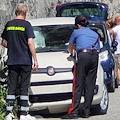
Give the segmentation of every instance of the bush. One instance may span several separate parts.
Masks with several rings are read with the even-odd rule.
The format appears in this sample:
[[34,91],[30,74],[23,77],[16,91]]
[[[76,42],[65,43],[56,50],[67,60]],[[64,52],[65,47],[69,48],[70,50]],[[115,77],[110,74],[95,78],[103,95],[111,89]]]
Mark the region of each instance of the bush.
[[[6,100],[6,96],[8,92],[8,90],[6,89],[7,88],[2,85],[0,85],[0,120],[5,120],[6,110],[7,103]],[[17,117],[17,113],[18,109],[17,102],[15,102],[13,110],[11,114],[12,117],[18,119]]]
[[6,106],[7,104],[5,99],[7,94],[7,89],[5,88],[1,85],[0,86],[0,120],[5,120],[5,117],[4,119],[6,112]]

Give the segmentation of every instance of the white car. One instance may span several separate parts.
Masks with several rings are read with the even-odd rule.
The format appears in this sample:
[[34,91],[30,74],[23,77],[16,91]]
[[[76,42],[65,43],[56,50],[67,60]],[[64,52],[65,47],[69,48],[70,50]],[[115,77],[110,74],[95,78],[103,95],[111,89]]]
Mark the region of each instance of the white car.
[[[34,40],[38,60],[39,64],[39,68],[37,72],[32,72],[31,80],[30,95],[30,110],[32,111],[41,110],[45,112],[43,113],[56,113],[67,112],[68,110],[71,106],[72,100],[71,101],[72,95],[72,86],[73,76],[72,69],[74,65],[74,63],[67,60],[67,58],[70,54],[68,53],[68,49],[69,39],[74,28],[74,17],[56,17],[52,18],[44,18],[29,20],[33,27],[36,38]],[[108,96],[108,92],[105,84],[104,83],[104,73],[100,63],[101,58],[99,61],[98,67],[97,78],[95,87],[94,92],[94,97],[92,102],[92,106],[94,106],[96,111],[97,111],[101,114],[105,114],[107,112],[109,99]],[[92,27],[92,29],[97,28],[100,32],[100,28],[96,26],[94,22],[90,22],[90,27]],[[82,97],[81,102],[82,104],[84,101],[84,97]],[[103,47],[103,42],[101,43],[101,47]],[[101,51],[100,55],[104,54],[104,52],[102,53]]]

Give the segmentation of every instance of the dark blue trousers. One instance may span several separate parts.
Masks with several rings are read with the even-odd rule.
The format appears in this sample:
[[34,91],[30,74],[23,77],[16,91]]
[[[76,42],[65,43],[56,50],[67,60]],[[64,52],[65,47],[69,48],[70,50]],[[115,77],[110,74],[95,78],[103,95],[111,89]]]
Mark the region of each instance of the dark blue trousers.
[[28,105],[28,90],[30,85],[30,81],[31,73],[32,66],[28,65],[9,65],[8,68],[9,72],[8,77],[8,94],[6,98],[7,102],[7,111],[8,113],[12,111],[14,104],[14,100],[15,102],[16,96],[18,96],[19,94],[20,98],[20,102],[19,102],[21,109],[21,114],[25,114],[23,115],[27,114],[28,108],[29,110]]
[[90,110],[90,107],[93,99],[95,83],[96,83],[97,72],[98,64],[98,53],[91,52],[87,52],[85,53],[78,53],[78,63],[76,63],[74,71],[73,89],[72,106],[69,110],[69,114],[73,113],[77,113],[78,115],[78,109],[79,109],[78,107],[80,103],[81,97],[84,89],[84,95],[85,93],[84,99],[85,97],[84,105],[82,109],[84,110],[84,112],[89,114]]

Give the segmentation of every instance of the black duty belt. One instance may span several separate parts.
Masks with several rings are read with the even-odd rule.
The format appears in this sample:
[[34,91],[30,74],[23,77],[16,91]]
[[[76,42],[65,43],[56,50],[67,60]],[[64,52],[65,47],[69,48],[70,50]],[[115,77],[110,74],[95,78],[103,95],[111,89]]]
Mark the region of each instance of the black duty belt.
[[76,53],[88,53],[92,52],[95,53],[99,53],[99,50],[93,49],[81,49],[76,51],[78,52]]

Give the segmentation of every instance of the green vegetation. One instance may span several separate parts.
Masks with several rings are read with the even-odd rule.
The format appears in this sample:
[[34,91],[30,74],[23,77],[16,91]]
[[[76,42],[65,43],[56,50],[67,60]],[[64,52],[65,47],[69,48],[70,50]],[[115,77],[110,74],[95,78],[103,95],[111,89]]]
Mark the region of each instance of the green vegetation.
[[[0,120],[5,120],[6,110],[7,103],[6,102],[6,97],[8,90],[4,87],[1,85],[0,86]],[[17,100],[14,105],[14,106],[13,110],[11,114],[12,117],[17,119],[17,113],[18,109],[19,109],[17,105]]]
[[6,104],[7,106],[6,102],[5,97],[6,99],[7,89],[5,88],[1,85],[0,86],[0,120],[6,120],[4,119],[6,112]]

